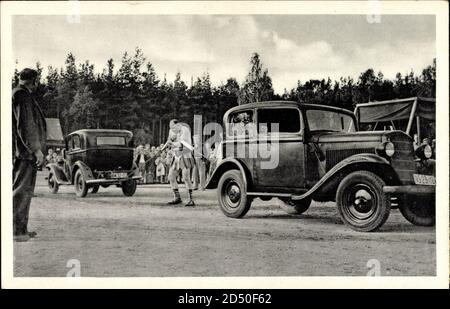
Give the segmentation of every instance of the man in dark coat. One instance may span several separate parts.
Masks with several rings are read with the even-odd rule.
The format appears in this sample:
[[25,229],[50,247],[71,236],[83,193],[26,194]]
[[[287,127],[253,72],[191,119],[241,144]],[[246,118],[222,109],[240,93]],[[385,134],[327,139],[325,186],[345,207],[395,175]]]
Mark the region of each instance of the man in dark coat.
[[36,232],[29,232],[27,228],[30,204],[34,191],[38,166],[43,165],[46,145],[46,124],[43,112],[34,98],[32,93],[36,90],[37,82],[37,71],[30,69],[25,69],[19,73],[19,85],[12,91],[12,101],[13,167],[13,232],[15,241],[26,241],[35,236]]

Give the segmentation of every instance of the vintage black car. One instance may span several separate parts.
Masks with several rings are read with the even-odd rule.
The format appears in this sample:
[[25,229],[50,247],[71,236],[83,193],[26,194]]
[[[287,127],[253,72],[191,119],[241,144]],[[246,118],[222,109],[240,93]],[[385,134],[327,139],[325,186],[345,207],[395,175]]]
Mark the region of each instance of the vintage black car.
[[[235,218],[243,217],[247,213],[254,198],[258,197],[266,201],[276,196],[281,202],[283,208],[290,212],[303,213],[308,209],[312,201],[335,201],[343,222],[356,231],[373,231],[385,224],[392,208],[398,207],[407,220],[418,225],[433,225],[435,214],[435,176],[434,165],[428,159],[433,155],[431,147],[423,146],[414,151],[412,139],[402,131],[384,131],[364,132],[358,131],[358,125],[354,114],[346,110],[324,106],[282,101],[249,103],[232,108],[224,116],[225,131],[219,161],[208,182],[207,189],[217,188],[219,205],[225,215]],[[278,130],[274,129],[270,124],[278,124]]]
[[141,178],[137,167],[133,160],[134,154],[134,150],[131,146],[133,136],[131,131],[123,130],[95,129],[85,129],[73,132],[65,137],[65,144],[66,148],[63,151],[61,160],[56,163],[51,163],[46,166],[49,172],[48,177],[48,185],[52,193],[57,193],[60,185],[75,185],[75,190],[78,197],[85,197],[90,189],[92,193],[97,193],[100,186],[107,187],[110,185],[115,185],[121,187],[125,196],[132,196],[136,190],[136,181]]

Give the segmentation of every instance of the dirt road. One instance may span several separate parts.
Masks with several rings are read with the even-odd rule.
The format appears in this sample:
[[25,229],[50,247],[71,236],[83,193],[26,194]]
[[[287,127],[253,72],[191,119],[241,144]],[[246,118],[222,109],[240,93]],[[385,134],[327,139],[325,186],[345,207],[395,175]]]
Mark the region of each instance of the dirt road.
[[193,208],[166,206],[165,202],[171,198],[168,186],[140,186],[133,197],[124,197],[119,188],[101,188],[97,194],[90,194],[85,198],[76,198],[73,187],[62,187],[58,194],[49,193],[41,173],[31,207],[29,229],[38,233],[38,237],[28,242],[14,244],[15,263],[14,268],[15,276],[65,276],[69,270],[66,263],[74,258],[80,262],[81,277],[128,276],[150,277],[155,276],[294,276],[339,275],[365,276],[379,262],[380,275],[435,275],[435,229],[412,226],[395,209],[381,231],[374,233],[364,233],[354,232],[342,224],[333,203],[314,203],[304,215],[293,216],[285,214],[276,204],[275,200],[267,202],[256,200],[246,217],[242,219],[231,219],[224,216],[217,206],[215,191],[195,192],[197,207]]

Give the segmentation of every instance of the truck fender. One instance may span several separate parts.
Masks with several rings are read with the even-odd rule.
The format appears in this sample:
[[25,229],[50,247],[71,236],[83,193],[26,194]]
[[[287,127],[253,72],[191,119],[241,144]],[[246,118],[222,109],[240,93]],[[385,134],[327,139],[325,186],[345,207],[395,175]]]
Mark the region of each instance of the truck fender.
[[246,192],[251,184],[252,179],[251,174],[249,170],[243,162],[237,159],[233,158],[226,158],[220,162],[211,175],[207,182],[206,189],[213,189],[217,188],[220,177],[227,171],[233,169],[239,169],[242,175],[245,186]]
[[63,168],[56,163],[50,163],[46,165],[47,170],[48,168],[49,173],[52,173],[56,182],[59,184],[65,184],[69,183],[69,180],[66,176]]
[[377,174],[388,183],[398,183],[399,181],[394,170],[387,159],[374,154],[356,154],[341,161],[332,168],[309,190],[304,194],[292,197],[293,200],[301,200],[305,198],[312,197],[328,193],[334,190],[343,178],[350,173],[357,170],[369,170]]
[[73,169],[72,170],[72,183],[74,183],[74,179],[76,171],[79,170],[80,170],[85,180],[91,180],[95,179],[91,170],[86,164],[81,161],[77,161],[74,165]]

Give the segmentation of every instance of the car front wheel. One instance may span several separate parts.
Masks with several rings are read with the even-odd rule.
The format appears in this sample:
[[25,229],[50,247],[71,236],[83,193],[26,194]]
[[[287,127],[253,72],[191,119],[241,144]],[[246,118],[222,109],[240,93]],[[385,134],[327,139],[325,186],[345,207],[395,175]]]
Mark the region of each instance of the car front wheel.
[[367,232],[374,231],[383,225],[388,218],[391,206],[389,198],[383,192],[383,187],[385,183],[380,177],[373,173],[366,171],[356,171],[346,176],[339,185],[337,190],[336,199],[338,210],[344,223],[356,231]]
[[122,185],[121,185],[123,193],[126,196],[133,196],[136,190],[136,181],[134,180],[129,180],[122,182]]
[[49,173],[48,178],[48,185],[51,193],[55,194],[57,193],[59,189],[59,185],[56,180],[54,175],[52,174],[54,173]]
[[88,191],[88,187],[81,171],[79,170],[77,170],[75,174],[75,180],[74,184],[75,184],[76,195],[80,197],[84,197],[87,195]]
[[415,197],[408,196],[404,196],[400,201],[399,207],[400,211],[405,218],[411,223],[415,225],[422,226],[435,226],[435,196],[413,196]]
[[243,178],[239,170],[231,170],[224,173],[220,179],[219,182],[217,191],[219,204],[221,210],[226,216],[234,218],[240,218],[244,216],[249,210],[251,205],[252,199],[247,196],[245,185]]

